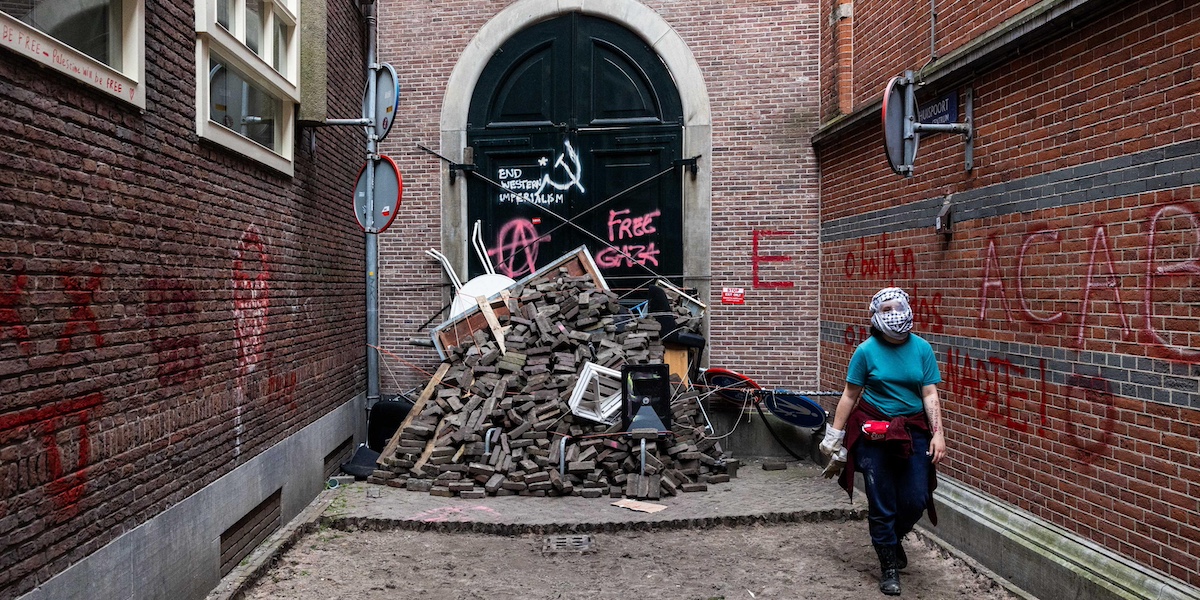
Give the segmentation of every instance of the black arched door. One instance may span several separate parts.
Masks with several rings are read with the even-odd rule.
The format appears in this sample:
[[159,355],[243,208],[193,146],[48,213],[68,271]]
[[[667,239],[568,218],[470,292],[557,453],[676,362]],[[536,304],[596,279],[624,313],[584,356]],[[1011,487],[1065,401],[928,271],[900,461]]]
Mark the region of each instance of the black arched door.
[[[517,279],[581,245],[587,245],[612,289],[630,289],[657,275],[681,284],[682,274],[682,207],[680,169],[675,166],[682,149],[682,109],[677,89],[661,59],[646,43],[627,29],[605,20],[574,13],[533,25],[504,43],[485,67],[470,103],[467,139],[480,174],[492,181],[469,177],[468,224],[481,223],[484,242],[496,271]],[[471,252],[470,275],[482,273],[482,266]]]

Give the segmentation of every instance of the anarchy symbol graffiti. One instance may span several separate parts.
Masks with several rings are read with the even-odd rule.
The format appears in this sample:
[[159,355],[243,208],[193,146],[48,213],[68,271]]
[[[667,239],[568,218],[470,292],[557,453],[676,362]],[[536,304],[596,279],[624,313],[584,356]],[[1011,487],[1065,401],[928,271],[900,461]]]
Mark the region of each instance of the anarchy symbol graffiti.
[[[535,271],[539,247],[541,243],[550,241],[549,235],[539,236],[534,224],[528,219],[518,218],[506,223],[498,233],[496,246],[487,252],[495,259],[497,272],[512,278]],[[523,257],[523,265],[519,262]]]

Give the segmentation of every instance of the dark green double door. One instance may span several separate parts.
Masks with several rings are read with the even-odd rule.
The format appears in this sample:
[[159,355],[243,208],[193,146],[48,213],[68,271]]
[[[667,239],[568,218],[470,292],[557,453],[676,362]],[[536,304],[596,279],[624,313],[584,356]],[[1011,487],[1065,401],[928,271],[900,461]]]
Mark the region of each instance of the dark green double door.
[[[682,272],[682,227],[681,170],[675,166],[682,149],[682,110],[677,90],[661,59],[635,34],[609,21],[574,13],[529,27],[506,42],[484,69],[472,99],[467,136],[479,173],[491,181],[469,177],[468,224],[481,223],[484,243],[496,271],[517,279],[583,244],[588,247],[612,289],[630,289],[657,275],[680,283]],[[482,273],[482,266],[471,252],[470,274]]]

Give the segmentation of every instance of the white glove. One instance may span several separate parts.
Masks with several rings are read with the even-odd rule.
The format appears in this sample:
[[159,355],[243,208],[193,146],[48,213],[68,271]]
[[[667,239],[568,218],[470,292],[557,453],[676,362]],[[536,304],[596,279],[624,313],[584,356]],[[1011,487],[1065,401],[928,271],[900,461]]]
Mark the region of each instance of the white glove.
[[827,427],[825,436],[819,447],[820,451],[826,456],[831,456],[843,449],[843,457],[842,462],[845,462],[844,447],[841,445],[845,435],[845,430],[838,430],[831,427]]
[[844,447],[840,447],[830,458],[830,462],[826,466],[822,473],[824,477],[828,479],[836,477],[840,475],[847,463],[847,451]]

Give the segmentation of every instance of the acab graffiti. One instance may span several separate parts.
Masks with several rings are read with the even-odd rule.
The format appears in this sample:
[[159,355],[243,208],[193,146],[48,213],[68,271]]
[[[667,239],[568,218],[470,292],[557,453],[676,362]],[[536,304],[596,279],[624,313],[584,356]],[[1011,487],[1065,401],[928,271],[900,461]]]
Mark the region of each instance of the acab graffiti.
[[[1042,228],[1023,235],[1016,254],[1015,266],[1005,266],[996,236],[989,236],[983,254],[982,279],[980,284],[978,322],[989,320],[989,310],[998,306],[1006,323],[1015,323],[1018,319],[1042,327],[1065,327],[1079,348],[1085,347],[1090,327],[1102,325],[1102,316],[1094,308],[1095,303],[1103,301],[1111,308],[1104,316],[1110,326],[1117,327],[1123,339],[1148,344],[1166,359],[1193,363],[1200,362],[1200,349],[1173,342],[1165,325],[1184,323],[1172,315],[1161,316],[1156,313],[1156,294],[1171,278],[1200,276],[1200,220],[1191,206],[1169,205],[1156,209],[1147,219],[1140,297],[1122,285],[1131,276],[1119,269],[1107,225],[1099,224],[1089,229],[1087,241],[1087,270],[1078,289],[1078,302],[1073,306],[1057,300],[1039,300],[1027,285],[1035,278],[1029,272],[1032,263],[1054,263],[1044,252],[1053,253],[1066,241],[1060,231]],[[1137,308],[1131,309],[1126,305],[1132,300]],[[1067,316],[1072,314],[1079,315],[1072,322]],[[1193,238],[1190,244],[1185,239],[1188,234]],[[1140,328],[1134,318],[1140,316]],[[1179,305],[1176,300],[1165,305]]]

